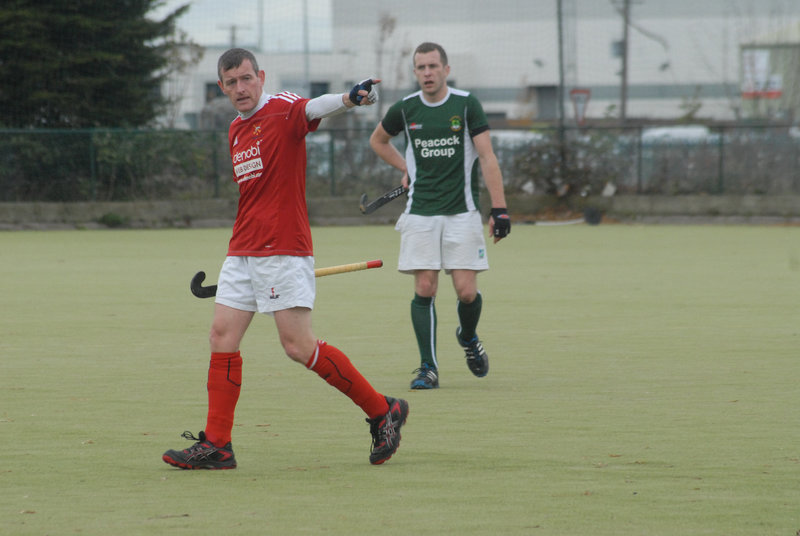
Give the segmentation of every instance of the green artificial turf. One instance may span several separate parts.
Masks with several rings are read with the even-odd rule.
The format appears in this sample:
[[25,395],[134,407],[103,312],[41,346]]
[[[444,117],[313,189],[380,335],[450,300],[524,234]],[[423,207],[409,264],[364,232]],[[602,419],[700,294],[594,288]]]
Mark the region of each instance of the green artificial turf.
[[368,464],[370,439],[363,413],[346,398],[282,354],[271,317],[257,316],[243,342],[244,381],[232,440],[239,465],[235,471],[179,471],[161,462],[162,451],[191,445],[179,433],[204,427],[206,406],[207,335],[213,304],[189,294],[189,279],[201,269],[213,284],[226,251],[229,229],[0,232],[0,533],[14,535],[249,534],[658,535],[794,535],[800,528],[800,454],[798,364],[800,356],[800,229],[795,227],[578,225],[557,227],[515,225],[509,239],[488,247],[492,270],[478,277],[485,304],[478,332],[490,356],[490,374],[481,380],[470,375],[455,339],[456,303],[450,279],[442,275],[437,303],[441,389],[427,393],[407,390],[418,360],[409,314],[413,278],[395,271],[398,237],[391,226],[314,228],[317,267],[381,258],[385,268],[318,278],[314,326],[317,336],[341,348],[380,392],[409,399],[411,411],[399,452],[382,467]]

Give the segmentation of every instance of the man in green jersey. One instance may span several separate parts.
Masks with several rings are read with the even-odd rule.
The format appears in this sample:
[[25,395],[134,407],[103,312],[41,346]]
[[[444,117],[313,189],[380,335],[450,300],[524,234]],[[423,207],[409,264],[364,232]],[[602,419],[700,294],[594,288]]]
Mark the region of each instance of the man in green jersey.
[[[468,367],[475,376],[482,377],[488,373],[488,356],[476,332],[482,305],[482,297],[477,287],[477,273],[489,268],[479,203],[478,167],[491,199],[490,233],[496,243],[510,232],[510,221],[506,208],[501,172],[491,144],[488,122],[480,102],[468,92],[448,87],[446,83],[450,70],[444,49],[438,44],[426,42],[418,46],[413,55],[413,67],[420,89],[391,106],[372,134],[370,140],[371,147],[386,162],[403,172],[402,185],[409,189],[407,205],[396,226],[401,235],[398,271],[414,275],[415,295],[411,303],[411,316],[422,362],[411,383],[411,389],[431,389],[439,386],[436,340],[437,317],[434,305],[440,269],[450,275],[458,298],[457,311],[460,324],[456,331],[457,341],[465,352]],[[405,155],[401,154],[389,141],[403,131],[406,143]]]

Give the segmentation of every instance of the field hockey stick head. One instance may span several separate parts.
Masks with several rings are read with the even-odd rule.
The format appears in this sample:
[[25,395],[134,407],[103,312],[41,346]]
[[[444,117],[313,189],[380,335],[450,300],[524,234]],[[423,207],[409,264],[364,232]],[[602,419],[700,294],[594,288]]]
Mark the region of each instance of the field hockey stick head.
[[206,275],[204,271],[200,271],[195,274],[190,283],[190,289],[193,295],[199,298],[208,298],[216,295],[217,285],[205,286],[202,285]]

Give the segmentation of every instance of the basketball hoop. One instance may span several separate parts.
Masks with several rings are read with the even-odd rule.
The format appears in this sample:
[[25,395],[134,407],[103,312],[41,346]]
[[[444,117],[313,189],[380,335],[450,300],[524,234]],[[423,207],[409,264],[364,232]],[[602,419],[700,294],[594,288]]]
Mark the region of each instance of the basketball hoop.
[[588,89],[582,88],[575,88],[570,91],[570,98],[573,104],[575,118],[578,125],[583,125],[588,104],[592,92]]

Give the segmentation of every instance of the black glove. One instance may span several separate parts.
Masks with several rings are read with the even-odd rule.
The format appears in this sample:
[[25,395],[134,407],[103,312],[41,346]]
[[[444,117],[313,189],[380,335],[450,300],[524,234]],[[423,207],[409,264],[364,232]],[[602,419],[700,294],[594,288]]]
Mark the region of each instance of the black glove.
[[503,238],[510,234],[511,228],[511,221],[506,208],[491,208],[491,216],[494,222],[494,232],[493,236],[496,238]]
[[361,90],[364,90],[368,92],[367,99],[369,102],[374,104],[378,100],[377,91],[373,89],[374,81],[370,78],[362,81],[355,85],[351,90],[349,94],[349,100],[356,105],[361,105],[361,101],[365,97],[357,93]]

